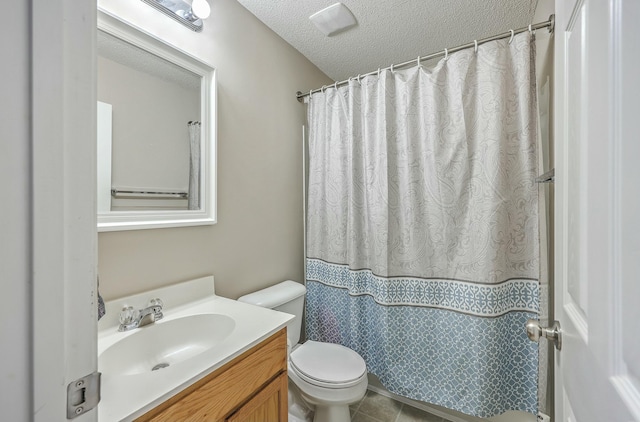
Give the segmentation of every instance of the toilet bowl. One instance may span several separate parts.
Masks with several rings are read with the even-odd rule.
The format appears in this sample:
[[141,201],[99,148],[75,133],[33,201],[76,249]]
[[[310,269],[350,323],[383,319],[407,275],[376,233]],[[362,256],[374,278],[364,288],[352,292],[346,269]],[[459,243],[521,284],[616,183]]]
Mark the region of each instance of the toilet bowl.
[[288,370],[289,378],[295,384],[303,399],[314,408],[314,422],[346,422],[350,421],[349,405],[357,402],[364,397],[367,387],[367,378],[366,365],[361,356],[354,351],[341,345],[311,341],[307,341],[293,350],[289,357]]
[[297,344],[300,338],[301,320],[306,289],[302,284],[288,280],[237,299],[240,301],[292,314],[294,318],[287,326],[288,343],[294,345],[289,354],[288,365],[288,374],[290,381],[294,384],[303,400],[314,410],[314,422],[347,422],[351,420],[348,406],[361,400],[365,395],[368,383],[366,365],[362,357],[356,352],[342,345],[313,341]]

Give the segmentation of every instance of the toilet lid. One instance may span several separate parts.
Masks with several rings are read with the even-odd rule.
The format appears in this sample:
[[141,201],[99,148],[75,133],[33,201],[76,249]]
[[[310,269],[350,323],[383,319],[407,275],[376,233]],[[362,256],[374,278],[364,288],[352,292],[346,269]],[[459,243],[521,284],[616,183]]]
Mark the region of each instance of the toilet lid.
[[334,384],[341,387],[346,387],[358,382],[366,372],[366,365],[362,357],[354,351],[341,345],[311,341],[307,341],[292,352],[290,356],[290,362],[298,374],[309,381],[316,384]]

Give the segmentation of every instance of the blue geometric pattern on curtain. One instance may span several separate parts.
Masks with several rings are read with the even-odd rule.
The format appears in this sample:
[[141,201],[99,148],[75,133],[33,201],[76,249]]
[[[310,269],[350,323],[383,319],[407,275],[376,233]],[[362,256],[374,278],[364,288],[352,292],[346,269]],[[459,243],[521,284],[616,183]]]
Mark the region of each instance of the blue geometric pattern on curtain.
[[369,270],[352,270],[346,265],[329,263],[316,259],[307,259],[307,280],[319,282],[332,287],[348,289],[351,296],[370,295],[380,305],[407,305],[431,307],[459,311],[471,315],[491,317],[500,316],[512,311],[538,312],[539,298],[539,285],[537,280],[517,279],[507,280],[501,283],[488,285],[456,280],[431,280],[408,277],[378,277]]
[[537,172],[536,151],[535,54],[532,36],[527,32],[517,35],[510,45],[505,39],[480,45],[477,54],[471,49],[454,53],[430,70],[418,68],[392,72],[388,71],[312,95],[309,104],[309,181],[307,213],[307,288],[306,329],[308,339],[344,344],[362,354],[369,370],[392,392],[483,418],[514,409],[537,414],[537,345],[529,341],[523,328],[527,319],[536,317],[539,310],[538,209],[535,177]]
[[379,306],[370,295],[352,297],[347,290],[333,288],[317,282],[308,282],[307,334],[310,339],[342,344],[357,351],[367,362],[368,372],[376,375],[388,390],[400,395],[438,405],[479,417],[489,417],[511,409],[535,413],[537,406],[536,386],[537,364],[537,349],[526,336],[516,335],[534,314],[525,312],[512,312],[498,318],[480,318],[460,313],[424,307],[396,306]]

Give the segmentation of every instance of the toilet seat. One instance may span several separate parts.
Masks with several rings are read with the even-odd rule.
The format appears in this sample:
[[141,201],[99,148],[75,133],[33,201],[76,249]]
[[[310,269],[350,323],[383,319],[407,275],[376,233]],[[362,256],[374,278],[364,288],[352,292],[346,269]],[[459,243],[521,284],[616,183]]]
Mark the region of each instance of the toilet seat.
[[291,352],[290,357],[291,367],[301,379],[314,385],[327,388],[346,388],[359,384],[366,375],[366,364],[360,355],[354,351],[342,345],[312,341],[308,341]]

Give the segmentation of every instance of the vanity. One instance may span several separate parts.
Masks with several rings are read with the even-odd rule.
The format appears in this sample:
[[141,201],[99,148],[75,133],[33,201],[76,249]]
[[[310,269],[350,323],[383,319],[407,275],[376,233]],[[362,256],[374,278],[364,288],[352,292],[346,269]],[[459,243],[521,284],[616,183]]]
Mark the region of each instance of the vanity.
[[[99,323],[98,348],[98,367],[102,375],[102,398],[98,408],[99,421],[285,421],[287,417],[287,363],[286,324],[293,317],[287,314],[249,305],[214,295],[213,277],[206,277],[107,302],[107,314]],[[146,309],[156,297],[162,300],[162,318],[145,326],[118,332],[121,323],[119,318],[122,308]]]
[[189,420],[200,421],[282,421],[286,420],[287,406],[286,339],[286,333],[283,329],[258,345],[171,398],[135,420],[138,421],[185,421]]

